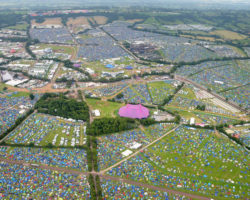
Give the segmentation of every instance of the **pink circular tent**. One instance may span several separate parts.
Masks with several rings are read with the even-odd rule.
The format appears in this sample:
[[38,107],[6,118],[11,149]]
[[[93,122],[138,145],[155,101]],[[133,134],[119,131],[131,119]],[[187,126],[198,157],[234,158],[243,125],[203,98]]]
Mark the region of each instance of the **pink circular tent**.
[[126,106],[120,108],[119,111],[119,115],[122,117],[135,118],[139,119],[146,118],[149,116],[149,110],[145,107],[140,104],[138,105],[127,104]]

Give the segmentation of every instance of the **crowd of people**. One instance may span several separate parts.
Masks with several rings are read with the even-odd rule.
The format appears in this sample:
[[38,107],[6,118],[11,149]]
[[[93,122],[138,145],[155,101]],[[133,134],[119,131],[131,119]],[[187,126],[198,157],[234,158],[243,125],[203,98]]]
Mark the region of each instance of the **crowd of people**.
[[61,44],[68,43],[73,43],[73,38],[70,33],[66,28],[45,28],[43,29],[30,29],[30,34],[32,38],[33,39],[37,39],[41,42],[46,43],[63,43]]
[[123,152],[127,149],[131,149],[129,150],[133,151],[148,144],[157,138],[161,136],[172,128],[174,127],[174,125],[165,123],[161,123],[163,124],[158,124],[152,125],[148,127],[143,130],[137,129],[132,130],[123,132],[118,134],[116,133],[103,136],[98,140],[98,144],[97,148],[98,154],[98,159],[99,169],[104,169],[114,164],[123,158],[122,152]]
[[210,51],[203,47],[198,45],[193,45],[189,43],[185,44],[172,43],[171,45],[167,45],[162,51],[164,52],[165,59],[168,61],[179,63],[177,62],[190,62],[202,60],[207,59],[215,58],[216,56],[216,54],[214,52]]
[[113,95],[117,93],[124,88],[127,87],[128,84],[126,83],[122,83],[120,84],[115,84],[110,86],[110,85],[106,87],[104,87],[97,89],[93,90],[93,92],[97,95],[102,97],[103,96],[109,96]]
[[37,100],[39,95],[36,95],[34,99],[32,100],[28,97],[30,96],[18,96],[20,95],[16,92],[12,93],[6,95],[8,96],[0,97],[0,134],[4,133],[5,131],[13,125],[14,125],[16,120],[26,112],[29,108],[33,107],[33,106]]
[[124,162],[120,165],[106,172],[110,175],[126,178],[141,182],[146,182],[158,186],[164,186],[170,188],[198,194],[224,198],[229,198],[246,199],[249,195],[248,185],[249,186],[247,175],[248,171],[248,152],[238,145],[233,143],[228,139],[217,135],[212,131],[204,129],[196,129],[183,126],[177,129],[174,133],[169,135],[151,147],[145,150],[136,156]]
[[50,143],[56,146],[72,146],[72,140],[74,140],[73,146],[78,145],[82,145],[81,138],[86,137],[86,133],[81,129],[80,131],[81,124],[77,122],[72,122],[72,120],[64,119],[50,115],[34,113],[19,126],[19,127],[9,134],[5,140],[7,143],[18,144],[27,144],[34,143],[34,145],[38,145],[42,146],[47,145]]
[[113,199],[134,200],[138,199],[157,200],[163,200],[161,199],[167,200],[171,199],[172,200],[190,200],[192,199],[181,195],[174,194],[166,192],[163,192],[142,187],[133,185],[126,183],[120,182],[116,182],[109,180],[103,180],[101,186],[102,186],[103,194],[103,198],[104,200]]
[[1,162],[0,165],[0,199],[8,199],[12,200],[17,199],[40,199],[44,200],[61,199],[91,199],[89,185],[86,176],[77,176],[77,175],[42,169],[20,165],[14,165]]
[[172,84],[177,81],[171,80],[166,80],[168,81],[160,82],[154,82],[148,83],[148,87],[152,101],[155,104],[162,104],[165,98],[170,95],[173,95],[175,88],[176,87]]
[[178,69],[177,70],[177,74],[182,76],[186,76],[193,81],[208,88],[217,93],[220,94],[229,100],[233,101],[244,108],[249,108],[248,102],[249,96],[248,88],[249,80],[249,71],[246,69],[249,64],[249,60],[239,60],[237,61],[212,61],[206,62],[196,65],[184,66]]
[[24,162],[40,164],[58,167],[62,167],[81,170],[83,171],[87,171],[87,157],[86,151],[82,149],[70,148],[42,148],[20,147],[13,147],[5,148],[7,147],[3,147],[1,148],[0,149],[0,157]]
[[116,58],[121,57],[128,56],[128,53],[127,53],[120,47],[116,44],[114,44],[114,41],[108,36],[95,36],[97,37],[93,37],[85,39],[79,39],[78,41],[81,45],[78,52],[78,57],[85,58],[89,61],[95,61],[107,59],[112,58]]

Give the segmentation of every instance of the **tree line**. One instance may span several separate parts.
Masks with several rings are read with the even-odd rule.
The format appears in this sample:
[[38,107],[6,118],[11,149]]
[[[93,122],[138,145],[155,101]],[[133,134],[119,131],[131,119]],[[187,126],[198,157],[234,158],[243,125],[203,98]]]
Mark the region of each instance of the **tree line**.
[[35,105],[35,109],[37,109],[39,113],[44,113],[52,115],[59,116],[66,118],[70,118],[78,120],[89,121],[89,109],[87,105],[84,101],[79,102],[74,99],[70,98],[68,98],[62,94],[46,93],[37,101]]
[[124,131],[127,130],[132,129],[136,127],[135,119],[117,117],[115,118],[104,118],[96,119],[91,123],[87,129],[87,135],[98,136],[102,135],[107,134]]

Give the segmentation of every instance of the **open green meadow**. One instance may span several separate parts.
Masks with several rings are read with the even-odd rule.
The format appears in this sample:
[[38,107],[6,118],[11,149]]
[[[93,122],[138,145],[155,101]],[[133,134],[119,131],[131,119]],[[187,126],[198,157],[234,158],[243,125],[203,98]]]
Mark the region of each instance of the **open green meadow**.
[[91,109],[92,110],[96,110],[96,109],[100,111],[100,117],[113,117],[118,115],[118,112],[121,106],[122,108],[123,104],[115,102],[105,101],[100,100],[96,99],[86,98],[86,101],[89,106]]

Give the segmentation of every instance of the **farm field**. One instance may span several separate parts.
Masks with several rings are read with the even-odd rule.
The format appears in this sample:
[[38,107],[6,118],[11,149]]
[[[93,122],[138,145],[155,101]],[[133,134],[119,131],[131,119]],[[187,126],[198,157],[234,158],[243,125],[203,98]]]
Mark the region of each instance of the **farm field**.
[[212,34],[218,35],[227,40],[238,40],[245,39],[247,36],[231,31],[225,30],[217,30],[209,33]]
[[10,26],[6,28],[10,29],[23,31],[26,31],[28,27],[28,24],[24,23],[23,24],[19,24],[15,26]]
[[69,28],[73,33],[77,33],[85,30],[92,27],[91,26],[89,23],[89,18],[87,17],[82,16],[82,17],[73,18],[69,18],[67,21],[67,25]]
[[98,25],[102,25],[106,24],[106,23],[108,19],[107,17],[103,16],[94,16],[93,19]]
[[85,25],[89,25],[88,18],[86,17],[78,17],[76,18],[69,18],[67,22],[67,26],[72,26]]
[[46,18],[44,22],[40,23],[38,23],[34,20],[31,21],[32,26],[39,26],[54,25],[60,25],[62,26],[61,18]]

